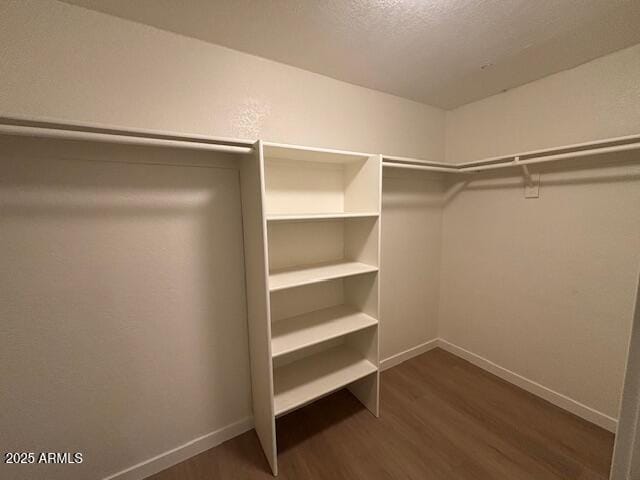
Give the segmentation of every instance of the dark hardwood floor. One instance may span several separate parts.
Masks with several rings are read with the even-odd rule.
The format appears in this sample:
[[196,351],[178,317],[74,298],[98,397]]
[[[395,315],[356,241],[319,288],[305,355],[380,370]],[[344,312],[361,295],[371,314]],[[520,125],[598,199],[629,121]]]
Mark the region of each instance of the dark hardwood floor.
[[[324,479],[328,480],[429,479],[481,480],[486,479],[532,480],[563,479],[595,480],[608,478],[614,438],[612,434],[564,411],[440,349],[436,349],[383,372],[381,386],[381,417],[377,420],[345,389],[277,420],[280,480]],[[149,478],[153,480],[239,480],[272,478],[255,434],[251,431]]]

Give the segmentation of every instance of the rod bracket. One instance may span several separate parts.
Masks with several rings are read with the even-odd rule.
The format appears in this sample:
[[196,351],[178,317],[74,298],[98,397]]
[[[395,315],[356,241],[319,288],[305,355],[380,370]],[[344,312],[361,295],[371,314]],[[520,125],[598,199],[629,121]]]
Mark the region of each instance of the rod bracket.
[[515,156],[513,162],[516,165],[521,166],[525,183],[525,189],[524,193],[526,198],[539,198],[539,185],[540,175],[539,173],[533,174],[530,172],[526,164],[520,164],[520,156]]

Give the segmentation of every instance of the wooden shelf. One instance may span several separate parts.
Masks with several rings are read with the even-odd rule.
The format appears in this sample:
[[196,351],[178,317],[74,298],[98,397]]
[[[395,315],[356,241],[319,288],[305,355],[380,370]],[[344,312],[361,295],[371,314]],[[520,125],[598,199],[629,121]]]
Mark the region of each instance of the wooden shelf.
[[290,268],[274,271],[269,274],[269,287],[270,291],[274,291],[321,282],[329,280],[378,271],[378,267],[358,262],[343,261],[341,262],[333,262]]
[[362,357],[360,354],[341,345],[310,356],[275,369],[274,374],[274,410],[276,417],[284,414],[315,399],[339,389],[351,383],[377,371],[376,366]]
[[335,213],[321,213],[299,214],[268,214],[266,218],[268,222],[285,222],[302,221],[325,220],[359,218],[379,217],[378,212],[362,212],[352,213],[339,212]]
[[277,321],[272,324],[272,354],[273,358],[316,344],[376,325],[377,320],[353,307],[345,305],[340,305],[323,309]]

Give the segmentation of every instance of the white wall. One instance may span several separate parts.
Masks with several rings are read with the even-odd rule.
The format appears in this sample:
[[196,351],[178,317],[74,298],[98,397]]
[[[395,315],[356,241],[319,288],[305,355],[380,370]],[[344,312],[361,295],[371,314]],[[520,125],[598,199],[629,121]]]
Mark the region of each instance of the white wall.
[[381,322],[380,357],[383,361],[383,367],[387,368],[428,347],[430,342],[438,338],[438,309],[442,223],[442,197],[444,186],[442,178],[431,174],[411,172],[405,170],[385,168],[383,177],[382,224]]
[[478,160],[488,157],[640,133],[640,45],[636,45],[585,64],[468,105],[447,112],[446,147],[446,159],[451,162]]
[[[443,225],[443,247],[440,316],[440,336],[482,358],[583,405],[582,414],[592,408],[594,416],[610,427],[617,416],[632,314],[634,291],[640,260],[640,168],[637,163],[606,165],[613,156],[594,158],[590,165],[566,163],[560,170],[539,166],[531,169],[542,174],[539,199],[524,199],[521,177],[516,170],[476,176],[445,206]],[[456,162],[558,145],[640,133],[640,45],[447,113],[447,159]],[[616,157],[631,159],[637,152]]]
[[250,425],[250,394],[239,181],[235,158],[213,161],[210,153],[31,140],[6,137],[0,139],[0,362],[0,419],[3,450],[23,452],[83,452],[85,461],[79,465],[0,465],[0,478],[98,479],[236,422]]
[[539,199],[524,199],[521,177],[515,176],[479,179],[470,183],[445,207],[443,227],[442,290],[439,321],[441,337],[498,365],[613,418],[617,417],[633,308],[634,285],[640,263],[640,167],[636,166],[599,168],[558,172],[543,170]]
[[0,87],[0,113],[44,116],[71,120],[263,140],[437,159],[444,159],[444,111],[432,107],[342,82],[309,72],[114,17],[51,0],[0,1],[0,64],[2,68]]

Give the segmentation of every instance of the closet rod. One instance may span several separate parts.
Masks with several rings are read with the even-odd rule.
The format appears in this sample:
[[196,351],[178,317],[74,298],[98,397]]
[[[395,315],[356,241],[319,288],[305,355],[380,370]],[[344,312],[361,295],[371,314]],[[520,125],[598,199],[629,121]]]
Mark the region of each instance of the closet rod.
[[406,164],[387,162],[382,162],[383,167],[399,168],[412,169],[440,172],[459,173],[458,169],[454,167],[442,167],[423,165]]
[[538,157],[534,157],[517,161],[515,159],[508,162],[477,166],[463,167],[458,170],[460,172],[471,172],[496,169],[503,168],[516,167],[524,165],[543,163],[562,160],[602,154],[621,152],[640,149],[640,143],[633,143],[629,144],[608,147],[594,148],[590,149]]
[[508,155],[504,155],[455,164],[460,168],[490,164],[499,164],[511,160],[517,156],[523,159],[552,155],[556,152],[563,151],[563,152],[585,150],[614,146],[616,146],[611,144],[630,144],[640,142],[640,134],[636,134],[626,136],[614,137],[587,142],[566,145],[522,152]]
[[382,155],[383,162],[403,163],[414,164],[439,167],[451,168],[453,166],[447,163],[427,160],[416,159],[408,157],[393,156],[387,155]]
[[[107,131],[96,131],[97,127],[80,126],[76,125],[51,123],[52,127],[46,126],[33,126],[21,124],[14,124],[0,123],[0,134],[68,140],[74,140],[91,141],[132,145],[170,147],[212,151],[236,154],[248,154],[253,152],[253,148],[249,146],[228,145],[221,143],[216,143],[203,137],[186,137],[174,136],[167,134],[165,136],[174,138],[164,138],[160,135],[144,131],[104,129]],[[37,122],[41,124],[48,125],[44,122]]]
[[604,154],[622,152],[636,150],[640,149],[640,141],[633,143],[604,147],[594,147],[576,151],[540,156],[534,156],[516,161],[516,155],[511,159],[504,158],[504,160],[500,162],[482,165],[462,164],[452,164],[451,167],[442,167],[422,165],[394,163],[389,161],[383,162],[383,166],[388,167],[432,171],[450,173],[468,173],[505,168],[521,167],[524,165],[543,163],[590,156]]

